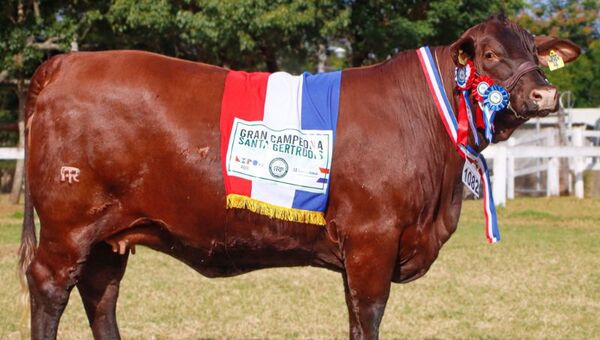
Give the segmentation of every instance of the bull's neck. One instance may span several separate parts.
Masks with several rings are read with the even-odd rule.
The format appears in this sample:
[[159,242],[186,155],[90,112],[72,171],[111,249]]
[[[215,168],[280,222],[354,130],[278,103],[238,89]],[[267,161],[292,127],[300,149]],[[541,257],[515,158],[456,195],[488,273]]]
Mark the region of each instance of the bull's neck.
[[[436,108],[433,96],[425,79],[416,50],[406,52],[401,58],[395,58],[380,66],[390,69],[385,73],[392,77],[397,77],[393,83],[408,82],[412,87],[412,93],[419,99],[418,106],[421,112],[403,112],[412,115],[419,114],[424,117],[415,127],[422,130],[425,136],[419,149],[426,150],[432,158],[431,169],[421,169],[430,173],[436,173],[436,169],[443,169],[442,174],[443,178],[440,183],[439,190],[441,205],[435,209],[441,209],[440,219],[435,224],[438,239],[444,242],[455,229],[458,222],[462,200],[462,184],[460,180],[461,169],[464,162],[455,147],[443,124],[442,120]],[[444,46],[431,48],[431,53],[440,74],[442,84],[448,97],[448,101],[452,107],[454,112],[458,113],[458,93],[455,89],[455,65],[452,59],[449,47]],[[406,95],[399,92],[400,97]],[[412,72],[407,74],[409,68]],[[428,141],[424,139],[433,139]]]
[[[462,200],[462,185],[460,179],[461,170],[464,162],[446,131],[423,73],[416,50],[400,52],[393,58],[375,66],[344,70],[342,77],[342,88],[346,94],[341,101],[339,126],[336,144],[337,150],[352,150],[357,140],[356,131],[361,129],[368,130],[362,134],[369,137],[373,146],[390,145],[389,153],[379,159],[364,163],[365,168],[369,164],[380,163],[391,169],[405,166],[408,171],[415,171],[405,176],[414,176],[419,179],[411,183],[416,196],[408,195],[413,204],[422,204],[424,216],[437,216],[433,225],[437,241],[445,241],[456,227]],[[432,48],[432,54],[437,63],[450,104],[457,113],[457,100],[454,95],[454,66],[448,46]],[[424,199],[419,203],[415,203],[419,197]],[[399,186],[393,189],[403,190]]]
[[[350,85],[344,87],[363,99],[372,106],[363,108],[364,112],[355,112],[356,115],[370,115],[371,119],[376,119],[388,121],[388,128],[398,130],[401,135],[408,135],[417,134],[416,139],[422,142],[428,142],[435,146],[435,153],[454,153],[460,159],[451,138],[447,133],[436,107],[434,99],[422,70],[416,50],[411,50],[402,52],[390,59],[380,64],[372,66],[344,70],[343,81]],[[455,89],[454,71],[455,67],[448,46],[430,48],[437,67],[450,104],[455,112],[458,112],[458,93]],[[352,107],[351,111],[361,111],[356,107]]]
[[[441,79],[442,84],[445,90],[446,95],[455,115],[458,111],[458,93],[455,89],[455,65],[452,59],[450,48],[447,46],[439,46],[437,47],[431,47],[430,50]],[[420,62],[419,62],[416,51],[412,50],[409,55],[417,65],[418,69],[421,70]],[[426,88],[425,92],[433,104],[434,97],[426,83],[424,82]],[[435,111],[436,118],[441,119],[437,111]]]
[[[419,106],[424,112],[414,112],[402,113],[411,115],[418,114],[424,114],[426,118],[426,122],[420,128],[424,130],[433,129],[443,129],[443,133],[436,133],[437,131],[431,131],[433,135],[446,137],[451,145],[451,138],[443,127],[441,118],[436,108],[433,95],[428,86],[415,50],[411,50],[402,53],[395,57],[379,65],[383,74],[394,84],[409,84],[409,89],[406,87],[399,89],[397,95],[404,98],[405,101],[409,101],[413,98],[406,99],[407,96],[414,96],[419,102]],[[446,46],[431,47],[431,53],[438,71],[449,102],[455,115],[458,111],[458,102],[459,94],[455,87],[455,66],[451,55],[450,48]],[[406,92],[412,93],[407,95]]]
[[443,46],[431,48],[431,51],[437,65],[443,85],[449,101],[452,106],[455,113],[458,113],[458,93],[455,89],[455,65],[453,61],[449,47]]

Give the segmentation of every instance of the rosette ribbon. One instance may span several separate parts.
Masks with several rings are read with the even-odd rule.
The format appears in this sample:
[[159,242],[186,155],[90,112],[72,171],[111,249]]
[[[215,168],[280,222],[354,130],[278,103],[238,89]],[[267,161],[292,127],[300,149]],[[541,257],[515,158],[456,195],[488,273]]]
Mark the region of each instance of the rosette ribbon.
[[497,218],[493,196],[491,189],[491,183],[489,175],[489,170],[487,164],[483,155],[479,154],[469,146],[461,146],[460,147],[465,157],[465,161],[476,164],[482,182],[484,206],[484,212],[486,219],[486,237],[489,243],[495,243],[501,240],[497,221]]
[[507,107],[509,99],[509,94],[503,86],[495,84],[488,87],[483,96],[483,116],[485,124],[485,136],[489,143],[492,141],[493,131],[492,132],[495,114],[500,111]]
[[455,72],[455,77],[457,88],[461,91],[465,91],[470,90],[471,87],[475,78],[475,70],[473,62],[469,59],[464,66],[460,67],[456,67]]
[[469,96],[472,85],[475,78],[475,69],[472,61],[468,60],[464,66],[455,68],[455,76],[456,86],[461,94],[459,98],[458,109],[458,143],[465,145],[468,143],[468,133],[469,127],[472,132],[473,137],[476,145],[479,145],[479,138],[475,126],[472,109],[470,103]]
[[475,116],[476,126],[485,130],[485,121],[483,118],[483,97],[485,93],[490,86],[494,84],[492,79],[490,77],[483,75],[478,75],[474,80],[472,86],[472,91],[473,99],[476,104],[475,109]]

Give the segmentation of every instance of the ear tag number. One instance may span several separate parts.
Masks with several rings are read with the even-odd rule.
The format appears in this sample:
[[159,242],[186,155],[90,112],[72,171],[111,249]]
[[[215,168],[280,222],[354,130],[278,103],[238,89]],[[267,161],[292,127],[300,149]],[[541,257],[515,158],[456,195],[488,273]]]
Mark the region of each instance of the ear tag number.
[[463,167],[462,176],[462,180],[465,185],[473,194],[475,198],[479,198],[479,192],[481,185],[481,179],[478,171],[475,165],[466,160]]
[[562,58],[553,50],[550,50],[549,55],[548,65],[551,71],[564,67],[564,62]]

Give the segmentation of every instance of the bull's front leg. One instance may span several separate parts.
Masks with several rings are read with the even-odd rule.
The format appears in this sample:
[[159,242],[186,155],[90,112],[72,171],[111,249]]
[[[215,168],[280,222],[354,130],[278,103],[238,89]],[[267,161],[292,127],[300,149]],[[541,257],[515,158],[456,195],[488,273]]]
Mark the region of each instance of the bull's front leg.
[[343,238],[342,249],[344,257],[345,272],[343,274],[345,289],[345,296],[349,314],[349,333],[351,339],[378,339],[379,327],[390,292],[391,280],[397,255],[399,235],[396,228],[391,227],[380,226],[360,227],[351,228],[352,233]]

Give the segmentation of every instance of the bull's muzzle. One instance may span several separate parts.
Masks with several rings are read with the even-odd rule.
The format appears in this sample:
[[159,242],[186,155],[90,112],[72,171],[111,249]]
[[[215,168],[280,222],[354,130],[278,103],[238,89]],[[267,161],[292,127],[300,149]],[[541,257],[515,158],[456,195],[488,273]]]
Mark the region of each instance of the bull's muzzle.
[[545,111],[552,112],[557,109],[558,101],[558,92],[556,88],[552,86],[544,86],[537,88],[533,89],[530,93],[529,98],[537,107],[537,111]]

